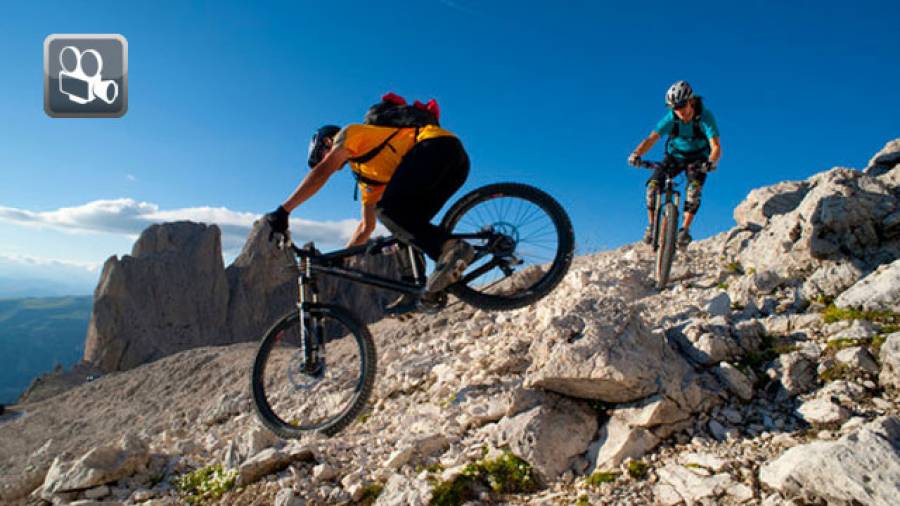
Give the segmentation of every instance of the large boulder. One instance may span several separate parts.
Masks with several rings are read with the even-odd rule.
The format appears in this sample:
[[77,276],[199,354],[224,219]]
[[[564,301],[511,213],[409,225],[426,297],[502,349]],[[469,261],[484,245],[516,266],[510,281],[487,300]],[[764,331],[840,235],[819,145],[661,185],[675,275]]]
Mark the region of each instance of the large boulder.
[[900,139],[896,139],[886,143],[883,149],[876,153],[869,162],[865,170],[866,173],[873,176],[880,176],[885,174],[900,164]]
[[132,434],[126,434],[118,443],[94,448],[76,460],[68,461],[57,457],[47,472],[41,492],[41,497],[49,501],[56,495],[80,491],[117,481],[144,469],[149,460],[149,450],[146,443]]
[[786,181],[777,184],[752,190],[745,199],[735,209],[733,213],[734,218],[738,225],[764,227],[772,217],[793,211],[801,202],[809,190],[809,184],[804,181]]
[[[258,220],[254,225],[241,252],[226,271],[230,293],[227,324],[236,342],[259,339],[266,330],[279,318],[294,308],[297,302],[297,273],[289,252],[276,249],[275,243],[269,241],[269,225],[263,220]],[[342,305],[363,321],[369,323],[376,321],[384,315],[383,308],[396,294],[364,285],[323,275],[318,278],[319,300],[326,303]],[[381,276],[398,279],[400,270],[396,255],[364,255],[352,259],[348,266]]]
[[835,301],[835,305],[844,308],[861,308],[867,310],[885,310],[900,312],[900,258],[891,263],[880,266],[877,270],[862,279],[841,294]]
[[[744,267],[762,271],[770,270],[785,279],[803,278],[817,268],[822,260],[851,260],[869,268],[894,260],[900,253],[900,239],[887,237],[884,232],[887,223],[898,209],[898,200],[889,181],[867,175],[859,171],[843,168],[836,168],[816,175],[803,182],[807,190],[796,194],[800,186],[779,189],[798,196],[803,193],[802,200],[790,211],[770,216],[767,225],[748,241],[737,257]],[[741,215],[740,220],[751,219]],[[772,189],[779,190],[777,185]]]
[[565,395],[614,403],[637,401],[658,394],[664,394],[685,411],[692,412],[714,397],[704,386],[715,381],[695,372],[693,368],[660,334],[651,332],[635,307],[613,289],[604,293],[590,294],[578,299],[566,301],[570,305],[558,316],[552,317],[544,330],[538,327],[530,351],[532,363],[526,374],[525,383],[528,387],[554,391]]
[[763,466],[760,471],[760,483],[790,498],[796,498],[813,503],[820,502],[838,505],[862,504],[881,505],[895,505],[900,494],[900,420],[895,417],[882,417],[835,441],[819,441],[792,448],[776,459]]
[[578,402],[554,395],[548,395],[542,404],[512,417],[504,418],[491,430],[495,444],[499,447],[507,447],[516,455],[531,464],[542,482],[547,483],[555,479],[571,465],[573,458],[585,452],[597,430],[596,414],[582,402]]
[[217,226],[186,222],[176,222],[150,226],[143,232],[133,247],[132,254],[118,258],[114,256],[106,260],[94,297],[93,311],[87,332],[84,360],[106,372],[126,370],[188,348],[230,343],[230,335],[225,326],[228,303],[228,289],[222,257],[220,231]]

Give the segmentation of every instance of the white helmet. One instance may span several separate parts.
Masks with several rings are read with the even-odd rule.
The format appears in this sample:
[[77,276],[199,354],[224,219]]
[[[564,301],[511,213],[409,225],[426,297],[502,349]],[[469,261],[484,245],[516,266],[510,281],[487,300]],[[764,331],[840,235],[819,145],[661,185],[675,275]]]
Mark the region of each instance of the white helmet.
[[666,94],[666,103],[668,107],[673,108],[682,106],[694,96],[691,86],[685,81],[681,80],[671,85]]

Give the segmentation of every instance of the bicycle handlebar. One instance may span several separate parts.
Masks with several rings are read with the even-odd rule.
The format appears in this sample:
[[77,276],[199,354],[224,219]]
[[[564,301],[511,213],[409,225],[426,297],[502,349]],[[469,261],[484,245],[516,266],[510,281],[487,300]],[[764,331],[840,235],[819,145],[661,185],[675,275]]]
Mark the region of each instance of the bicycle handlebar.
[[[657,169],[666,165],[662,162],[658,162],[643,160],[642,159],[639,163],[640,168],[645,168],[653,170]],[[702,161],[698,161],[687,164],[687,167],[700,170],[704,172],[708,172],[707,162]]]

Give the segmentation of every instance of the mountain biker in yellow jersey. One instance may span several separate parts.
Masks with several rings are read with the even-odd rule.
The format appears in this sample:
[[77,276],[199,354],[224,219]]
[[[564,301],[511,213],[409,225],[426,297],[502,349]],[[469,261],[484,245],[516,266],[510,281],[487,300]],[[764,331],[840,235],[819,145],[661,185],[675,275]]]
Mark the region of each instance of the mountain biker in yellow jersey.
[[[389,93],[368,110],[363,124],[351,124],[341,129],[329,125],[318,129],[310,143],[308,163],[312,169],[284,203],[265,217],[274,232],[283,233],[288,229],[288,214],[318,192],[333,173],[349,162],[362,194],[362,218],[348,245],[362,244],[369,239],[378,218],[399,240],[415,245],[436,262],[436,269],[426,282],[426,295],[439,292],[457,281],[474,256],[474,249],[466,241],[449,239],[448,232],[429,222],[465,181],[469,171],[469,159],[463,145],[455,135],[439,126],[439,109],[433,100],[426,104],[409,105],[399,96]],[[415,309],[415,299],[403,296],[386,308],[388,312],[398,314]]]
[[[721,155],[721,149],[718,128],[713,114],[703,103],[701,97],[695,95],[690,85],[684,81],[678,81],[669,88],[666,95],[666,104],[670,109],[647,138],[642,141],[629,156],[628,163],[635,167],[640,167],[641,157],[648,152],[661,136],[667,135],[666,152],[663,164],[665,168],[656,170],[647,182],[646,197],[649,220],[652,224],[657,188],[663,184],[666,170],[674,177],[684,170],[688,181],[684,206],[684,221],[678,236],[678,245],[685,246],[691,242],[689,228],[700,206],[702,188],[706,179],[706,173],[715,170]],[[643,241],[649,243],[652,239],[652,231],[648,224]]]

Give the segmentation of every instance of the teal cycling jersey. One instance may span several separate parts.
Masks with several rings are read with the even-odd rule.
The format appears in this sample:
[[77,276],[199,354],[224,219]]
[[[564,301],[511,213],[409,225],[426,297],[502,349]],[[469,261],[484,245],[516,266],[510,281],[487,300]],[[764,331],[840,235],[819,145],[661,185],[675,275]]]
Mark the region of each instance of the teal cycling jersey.
[[657,124],[654,132],[662,137],[670,135],[673,131],[677,121],[678,127],[678,135],[666,142],[666,153],[679,159],[696,158],[707,158],[710,153],[709,139],[720,137],[714,116],[704,103],[699,119],[700,130],[704,135],[695,138],[694,122],[684,122],[677,118],[674,112],[670,110]]

